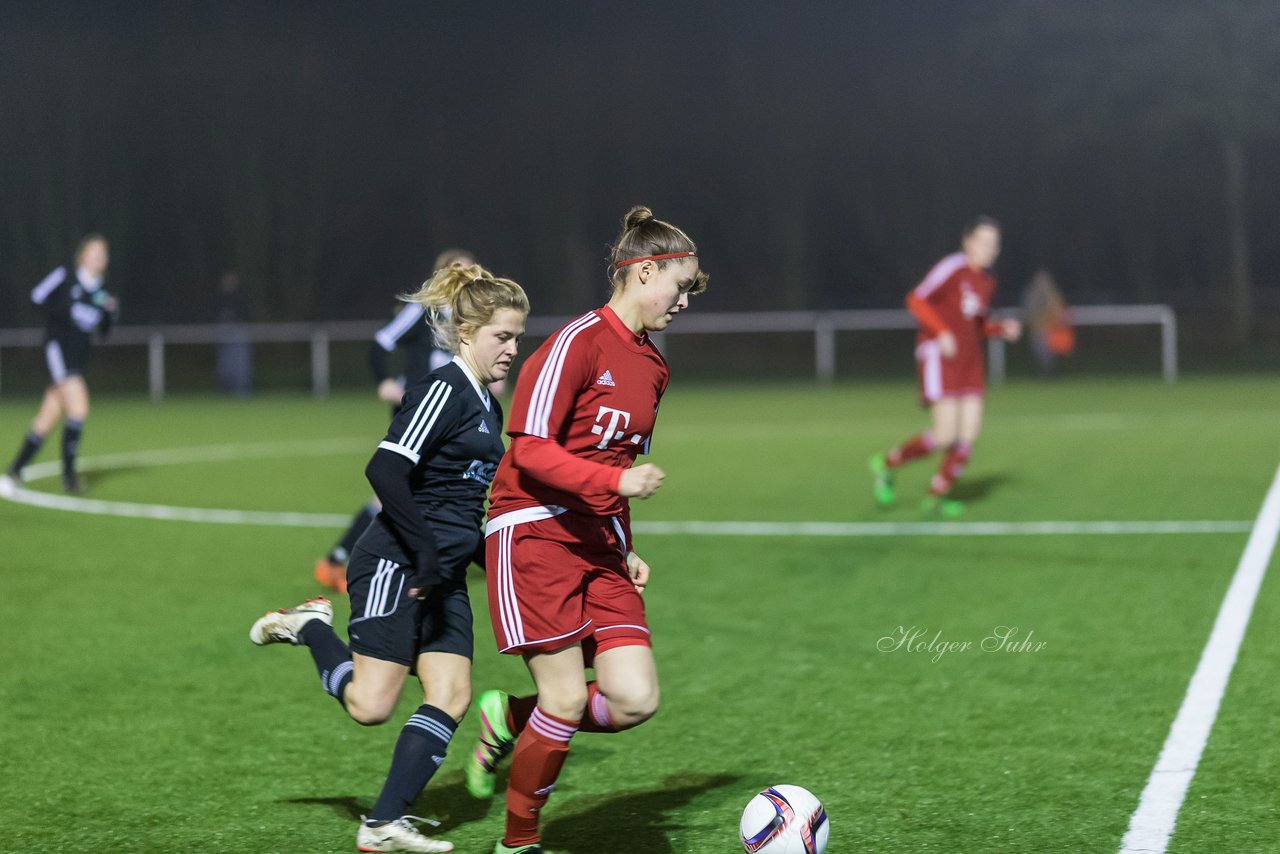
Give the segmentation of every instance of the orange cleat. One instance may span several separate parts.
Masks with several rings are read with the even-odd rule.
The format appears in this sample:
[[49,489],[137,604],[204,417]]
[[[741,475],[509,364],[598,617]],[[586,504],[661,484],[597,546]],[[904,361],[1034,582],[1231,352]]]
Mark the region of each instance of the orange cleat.
[[331,560],[326,557],[317,561],[314,570],[314,577],[321,585],[338,593],[344,594],[347,592],[346,571],[345,565]]

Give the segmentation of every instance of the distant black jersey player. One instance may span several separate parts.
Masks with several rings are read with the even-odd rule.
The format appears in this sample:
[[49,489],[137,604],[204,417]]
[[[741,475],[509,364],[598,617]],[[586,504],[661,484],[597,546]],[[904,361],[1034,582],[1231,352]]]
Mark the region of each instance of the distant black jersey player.
[[82,239],[76,251],[73,262],[52,271],[31,292],[31,301],[43,310],[45,319],[44,353],[49,379],[39,410],[17,454],[8,468],[7,475],[14,484],[22,484],[22,469],[35,457],[49,432],[63,418],[62,448],[64,489],[75,494],[83,489],[76,471],[76,461],[84,424],[89,412],[89,396],[85,377],[93,336],[106,334],[114,321],[118,302],[105,288],[105,276],[109,260],[109,245],[101,235],[91,234]]

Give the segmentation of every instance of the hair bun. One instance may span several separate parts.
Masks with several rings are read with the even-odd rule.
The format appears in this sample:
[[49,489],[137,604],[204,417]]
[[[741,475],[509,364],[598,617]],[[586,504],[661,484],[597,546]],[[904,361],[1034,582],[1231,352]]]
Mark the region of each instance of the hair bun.
[[634,228],[639,226],[654,219],[653,212],[647,206],[637,205],[630,209],[624,218],[624,228],[629,229]]

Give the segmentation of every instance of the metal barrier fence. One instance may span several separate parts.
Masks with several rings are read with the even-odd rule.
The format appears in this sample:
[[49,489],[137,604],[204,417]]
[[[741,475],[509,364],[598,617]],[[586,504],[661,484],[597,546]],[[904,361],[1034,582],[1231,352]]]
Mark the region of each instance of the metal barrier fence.
[[[820,312],[807,311],[688,314],[660,335],[744,333],[748,334],[809,333],[813,336],[814,379],[823,384],[832,382],[836,374],[836,336],[838,332],[912,330],[918,325],[907,310],[853,310]],[[324,398],[330,391],[330,344],[334,342],[369,341],[385,321],[349,321],[321,323],[259,323],[234,326],[235,340],[256,343],[309,343],[312,394]],[[152,401],[162,401],[166,391],[165,370],[166,348],[177,345],[214,345],[228,340],[230,328],[217,324],[118,326],[101,346],[146,346],[148,354],[148,387]],[[1156,325],[1161,328],[1161,361],[1163,380],[1172,384],[1178,377],[1176,315],[1167,305],[1123,305],[1119,306],[1077,306],[1070,309],[1075,326],[1117,326]],[[0,330],[0,360],[4,348],[39,347],[44,339],[40,328]],[[989,339],[988,370],[990,382],[1001,383],[1006,375],[1005,341]],[[531,337],[545,337],[569,321],[569,317],[532,316],[525,332]]]

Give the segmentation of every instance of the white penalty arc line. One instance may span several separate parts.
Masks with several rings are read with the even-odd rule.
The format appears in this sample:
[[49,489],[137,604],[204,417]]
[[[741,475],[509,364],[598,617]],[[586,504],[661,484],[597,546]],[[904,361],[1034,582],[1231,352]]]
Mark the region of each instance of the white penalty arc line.
[[[635,533],[660,536],[675,535],[759,537],[843,537],[1066,535],[1226,534],[1249,532],[1253,525],[1243,520],[971,522],[709,521],[684,520],[680,521],[635,521],[632,526]],[[7,479],[0,477],[0,497],[23,504],[62,511],[168,521],[286,527],[332,528],[347,525],[350,517],[340,514],[204,508],[102,500],[11,487]],[[124,452],[82,459],[81,470],[88,472],[130,467],[356,453],[373,449],[368,439],[346,439],[230,444]],[[55,477],[62,471],[58,460],[28,466],[23,472],[28,481]]]
[[1161,854],[1167,849],[1181,807],[1210,734],[1280,531],[1280,473],[1278,469],[1258,516],[1187,691],[1121,843],[1120,854]]
[[[1204,520],[1178,521],[1083,521],[936,523],[919,522],[889,523],[702,521],[636,521],[632,527],[634,533],[660,536],[673,535],[773,537],[843,537],[1077,535],[1201,534],[1243,533],[1251,529],[1248,522]],[[18,489],[2,496],[13,502],[49,509],[90,514],[169,521],[285,527],[330,528],[345,526],[350,520],[349,515],[188,507],[101,500]]]

